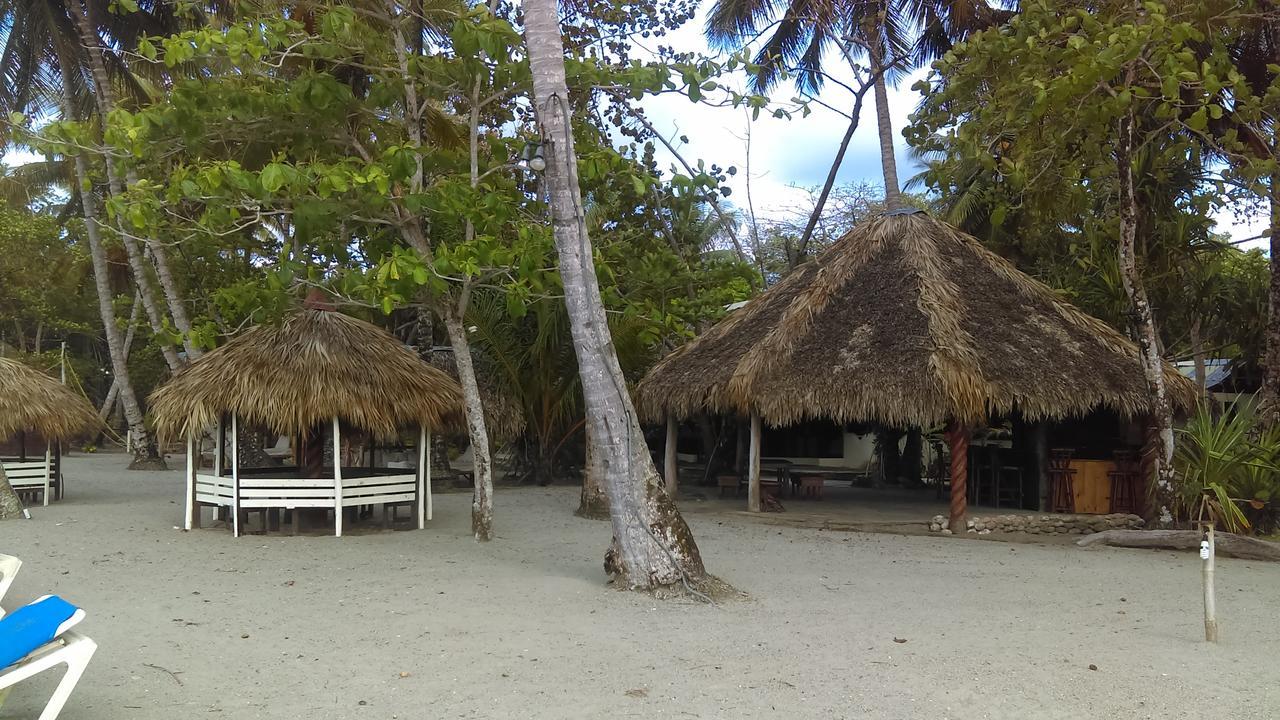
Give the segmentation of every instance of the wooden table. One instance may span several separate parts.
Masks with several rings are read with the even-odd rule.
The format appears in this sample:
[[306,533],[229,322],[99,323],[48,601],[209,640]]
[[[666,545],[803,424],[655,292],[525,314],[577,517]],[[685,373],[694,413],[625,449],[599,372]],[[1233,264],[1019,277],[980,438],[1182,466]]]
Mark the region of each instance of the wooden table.
[[1072,459],[1069,466],[1076,471],[1073,480],[1073,499],[1076,513],[1093,514],[1105,514],[1110,512],[1111,502],[1111,485],[1109,473],[1118,469],[1113,461],[1103,460]]

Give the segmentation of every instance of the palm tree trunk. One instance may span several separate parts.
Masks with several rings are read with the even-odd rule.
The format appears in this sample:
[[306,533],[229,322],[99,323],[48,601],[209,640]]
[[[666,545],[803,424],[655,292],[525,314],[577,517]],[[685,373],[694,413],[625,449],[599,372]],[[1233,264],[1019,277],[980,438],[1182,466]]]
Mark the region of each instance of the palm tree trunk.
[[1261,392],[1259,415],[1262,421],[1270,428],[1280,424],[1280,173],[1273,173],[1270,179],[1270,257],[1269,310],[1266,328],[1266,343],[1263,363],[1265,372]]
[[[127,326],[127,330],[124,339],[124,354],[127,362],[137,327],[140,307],[140,297],[136,291],[135,296]],[[102,406],[99,411],[99,420],[104,423],[111,413],[118,399],[119,386],[114,377],[113,378],[106,397]],[[99,440],[101,435],[100,431]]]
[[[165,464],[144,423],[144,417],[131,383],[124,353],[124,346],[114,309],[108,277],[107,261],[100,234],[100,223],[92,192],[86,188],[89,175],[87,164],[83,156],[78,154],[75,158],[75,170],[78,183],[82,189],[80,193],[99,303],[114,379],[131,434],[132,446],[128,449],[135,457],[130,469],[165,469]],[[71,100],[67,97],[67,110],[72,109]]]
[[[801,262],[807,253],[807,248],[824,209],[827,200],[832,189],[852,138],[859,125],[861,111],[867,88],[864,86],[857,92],[849,123],[828,172],[826,179],[805,227],[797,243],[796,259]],[[882,77],[872,78],[873,84],[882,81]]]
[[901,207],[900,185],[897,174],[893,129],[889,109],[883,47],[879,40],[874,40],[871,45],[868,52],[874,83],[874,91],[882,170],[885,188],[885,204],[887,209],[892,210]]
[[[132,271],[141,293],[144,307],[153,331],[161,341],[160,347],[171,372],[184,366],[168,337],[164,322],[165,316],[161,314],[145,257],[135,238],[121,226],[119,234],[127,253]],[[114,97],[100,49],[101,41],[79,0],[71,0],[67,5],[68,13],[72,16],[85,49],[93,82],[94,97],[104,123],[114,107]],[[199,348],[193,348],[190,338],[190,324],[168,267],[167,256],[161,245],[148,238],[143,241],[156,262],[156,269],[166,296],[169,313],[173,318],[174,326],[183,336],[183,341],[191,359],[199,355]],[[109,187],[114,195],[122,195],[124,188],[109,146],[103,153]],[[136,171],[129,170],[129,185],[137,183]]]
[[0,464],[0,520],[15,519],[23,516],[23,507],[20,499],[7,478],[3,466]]
[[472,531],[477,541],[491,541],[493,534],[493,474],[488,435],[481,396],[471,356],[468,338],[458,309],[450,305],[441,314],[453,349],[460,383],[463,391],[465,418],[473,455],[474,481],[472,516]]
[[1193,377],[1199,394],[1202,399],[1208,398],[1206,358],[1202,333],[1202,321],[1198,313],[1190,323],[1189,332],[1191,348],[1193,356]]
[[1134,191],[1131,155],[1133,148],[1133,117],[1131,112],[1120,120],[1116,156],[1119,184],[1120,245],[1119,250],[1122,282],[1136,319],[1140,359],[1151,397],[1151,418],[1156,436],[1156,445],[1154,483],[1155,520],[1166,527],[1171,521],[1174,504],[1175,475],[1173,466],[1174,440],[1171,404],[1165,383],[1163,363],[1152,308],[1143,283],[1136,254],[1137,203]]
[[[151,255],[156,274],[165,296],[167,305],[175,327],[182,336],[182,341],[189,362],[202,357],[203,351],[193,340],[191,323],[181,293],[173,277],[166,249],[163,243],[147,238],[147,248]],[[136,171],[129,170],[127,179],[131,186],[137,183]]]
[[583,471],[583,479],[579,507],[574,513],[581,517],[598,520],[605,520],[610,518],[608,497],[605,493],[601,477],[602,469],[599,452],[594,450],[588,434],[584,444],[585,450],[585,461]]
[[586,408],[586,429],[600,457],[601,475],[609,503],[614,540],[606,556],[605,567],[619,585],[632,589],[656,590],[681,584],[693,590],[709,581],[696,544],[672,499],[666,495],[649,453],[611,341],[593,264],[590,239],[587,233],[577,173],[557,0],[526,0],[524,30],[533,84],[535,106],[545,142],[548,165],[545,175],[551,203],[554,236]]

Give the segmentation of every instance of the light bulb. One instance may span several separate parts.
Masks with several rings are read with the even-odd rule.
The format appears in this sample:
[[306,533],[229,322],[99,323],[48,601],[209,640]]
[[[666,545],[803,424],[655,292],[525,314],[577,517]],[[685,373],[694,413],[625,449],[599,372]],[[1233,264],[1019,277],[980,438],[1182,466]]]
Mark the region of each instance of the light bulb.
[[534,157],[528,161],[528,167],[535,172],[540,172],[546,169],[546,160],[540,155]]

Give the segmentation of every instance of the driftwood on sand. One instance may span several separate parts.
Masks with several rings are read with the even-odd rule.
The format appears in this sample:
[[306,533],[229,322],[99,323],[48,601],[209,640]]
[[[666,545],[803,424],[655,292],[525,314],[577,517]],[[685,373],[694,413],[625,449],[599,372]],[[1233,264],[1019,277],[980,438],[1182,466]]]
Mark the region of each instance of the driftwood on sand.
[[[1079,540],[1076,544],[1083,547],[1106,545],[1125,547],[1183,550],[1199,550],[1202,533],[1192,530],[1121,530],[1117,529],[1091,534]],[[1215,549],[1218,554],[1234,558],[1280,562],[1280,544],[1229,533],[1216,533]]]

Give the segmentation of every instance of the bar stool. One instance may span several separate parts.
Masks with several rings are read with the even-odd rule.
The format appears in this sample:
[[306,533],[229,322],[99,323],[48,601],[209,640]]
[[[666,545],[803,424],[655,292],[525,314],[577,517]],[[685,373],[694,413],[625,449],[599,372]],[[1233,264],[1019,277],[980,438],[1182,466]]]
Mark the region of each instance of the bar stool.
[[1137,453],[1131,450],[1123,450],[1114,452],[1113,459],[1117,469],[1108,473],[1111,491],[1109,512],[1114,513],[1136,513],[1140,510],[1138,497],[1139,487],[1139,466]]
[[1074,450],[1061,448],[1050,450],[1049,456],[1050,496],[1049,510],[1053,512],[1074,513],[1074,477],[1077,471],[1069,466]]

